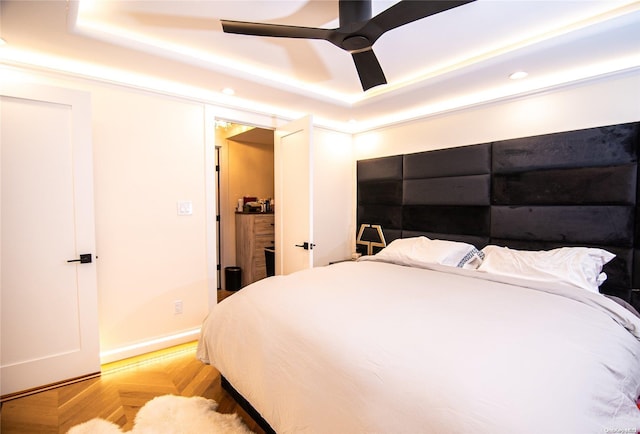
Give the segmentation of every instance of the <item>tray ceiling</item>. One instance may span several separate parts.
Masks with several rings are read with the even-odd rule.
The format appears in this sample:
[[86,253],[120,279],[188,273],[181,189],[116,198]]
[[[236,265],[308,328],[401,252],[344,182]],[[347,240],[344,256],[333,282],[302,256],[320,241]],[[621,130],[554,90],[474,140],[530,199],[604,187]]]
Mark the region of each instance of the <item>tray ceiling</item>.
[[[164,88],[170,92],[229,105],[293,118],[311,112],[319,123],[353,129],[374,127],[426,115],[637,69],[640,65],[640,1],[479,0],[386,32],[373,46],[389,83],[363,92],[350,55],[326,41],[261,37],[222,33],[220,19],[273,23],[330,28],[337,27],[338,1],[271,0],[253,1],[116,1],[82,0],[78,2],[52,1],[2,1],[2,37],[7,43],[1,48],[5,62],[59,70],[150,88]],[[396,3],[373,0],[374,15]],[[523,69],[529,75],[523,80],[508,80],[510,74]],[[235,89],[233,97],[222,93],[223,88]]]

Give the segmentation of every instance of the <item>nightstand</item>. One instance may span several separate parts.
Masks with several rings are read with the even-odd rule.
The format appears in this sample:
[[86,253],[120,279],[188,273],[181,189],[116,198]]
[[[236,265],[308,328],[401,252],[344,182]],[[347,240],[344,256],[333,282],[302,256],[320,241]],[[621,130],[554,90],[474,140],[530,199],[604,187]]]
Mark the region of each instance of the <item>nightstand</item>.
[[330,265],[343,262],[348,262],[355,261],[361,257],[361,255],[354,253],[351,258],[346,258],[341,260],[331,261],[329,262],[329,266]]

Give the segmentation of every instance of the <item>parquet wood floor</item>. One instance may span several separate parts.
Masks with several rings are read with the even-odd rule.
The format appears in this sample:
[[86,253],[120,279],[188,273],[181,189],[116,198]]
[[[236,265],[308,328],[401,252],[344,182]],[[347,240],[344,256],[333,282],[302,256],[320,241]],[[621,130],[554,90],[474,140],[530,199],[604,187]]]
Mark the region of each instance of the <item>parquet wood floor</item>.
[[86,380],[4,402],[0,408],[0,430],[1,434],[25,433],[52,434],[65,433],[73,426],[96,417],[106,419],[119,425],[126,431],[132,429],[135,415],[144,404],[155,397],[168,394],[187,396],[203,396],[219,403],[218,411],[222,413],[238,413],[248,427],[257,434],[265,434],[221,386],[219,372],[211,366],[205,365],[195,358],[196,343],[192,343],[173,348],[173,352],[161,352],[104,366],[100,377]]

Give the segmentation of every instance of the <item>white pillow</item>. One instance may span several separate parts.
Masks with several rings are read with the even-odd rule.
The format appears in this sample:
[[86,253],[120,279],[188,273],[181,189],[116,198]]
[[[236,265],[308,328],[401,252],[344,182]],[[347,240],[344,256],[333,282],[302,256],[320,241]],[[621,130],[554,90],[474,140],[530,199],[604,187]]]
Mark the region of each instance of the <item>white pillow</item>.
[[525,251],[490,245],[482,249],[485,255],[478,271],[515,277],[538,281],[556,283],[565,283],[599,293],[598,287],[606,280],[606,274],[601,272],[604,265],[613,259],[615,255],[605,250],[597,248],[575,247],[564,247],[546,251]]
[[476,269],[480,264],[482,260],[482,252],[477,249],[472,245],[467,243],[441,240],[433,240],[423,236],[410,238],[398,239],[393,241],[386,247],[375,255],[375,259],[394,263],[402,265],[415,266],[419,267],[429,264],[438,264],[455,267],[471,269]]

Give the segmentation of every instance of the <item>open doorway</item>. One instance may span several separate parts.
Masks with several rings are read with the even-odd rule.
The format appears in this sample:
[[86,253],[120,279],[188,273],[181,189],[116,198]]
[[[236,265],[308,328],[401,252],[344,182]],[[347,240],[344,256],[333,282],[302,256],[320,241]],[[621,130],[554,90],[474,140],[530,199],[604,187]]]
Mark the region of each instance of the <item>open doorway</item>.
[[215,137],[216,149],[217,217],[217,288],[219,292],[228,289],[224,271],[226,267],[237,266],[236,255],[236,212],[238,208],[238,201],[247,197],[265,200],[274,198],[274,130],[220,120],[216,120]]

